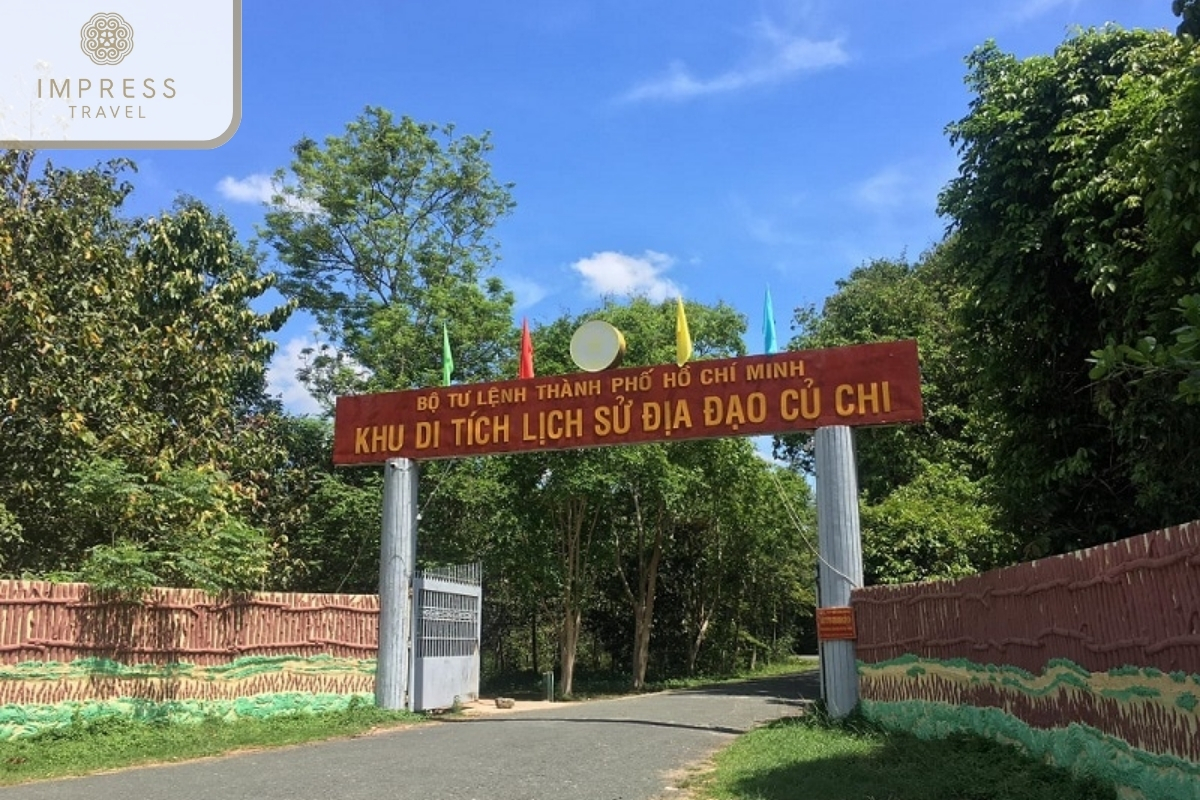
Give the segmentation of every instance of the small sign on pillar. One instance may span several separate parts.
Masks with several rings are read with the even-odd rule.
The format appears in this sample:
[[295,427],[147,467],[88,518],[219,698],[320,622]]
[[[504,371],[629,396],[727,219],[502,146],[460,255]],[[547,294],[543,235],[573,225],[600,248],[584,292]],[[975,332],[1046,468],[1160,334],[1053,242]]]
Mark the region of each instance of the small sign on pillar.
[[848,606],[818,608],[816,612],[818,641],[856,640],[856,632],[853,608]]

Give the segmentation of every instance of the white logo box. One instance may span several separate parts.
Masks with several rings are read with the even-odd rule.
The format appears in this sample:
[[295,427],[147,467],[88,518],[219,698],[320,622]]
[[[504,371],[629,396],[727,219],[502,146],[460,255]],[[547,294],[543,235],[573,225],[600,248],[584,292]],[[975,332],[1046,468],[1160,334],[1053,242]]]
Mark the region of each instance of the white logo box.
[[4,0],[3,27],[10,33],[0,51],[0,147],[31,149],[127,148],[215,148],[232,138],[241,120],[241,0],[54,0]]

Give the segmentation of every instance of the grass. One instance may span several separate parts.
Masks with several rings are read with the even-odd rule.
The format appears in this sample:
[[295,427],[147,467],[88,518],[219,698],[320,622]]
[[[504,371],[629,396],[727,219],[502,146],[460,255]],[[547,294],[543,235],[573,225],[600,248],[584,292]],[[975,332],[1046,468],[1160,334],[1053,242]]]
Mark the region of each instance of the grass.
[[292,714],[263,719],[240,719],[231,723],[213,717],[196,724],[179,724],[137,721],[121,717],[111,717],[89,722],[82,721],[33,736],[0,743],[0,785],[9,785],[34,780],[72,776],[132,766],[188,760],[248,749],[269,748],[361,734],[374,730],[420,721],[425,717],[405,712],[393,712],[353,703],[343,711],[314,714]]
[[955,800],[1116,800],[1116,790],[1090,778],[1079,778],[1026,756],[1015,748],[975,736],[957,735],[941,740],[921,740],[908,734],[884,731],[860,719],[835,724],[814,713],[806,717],[783,719],[747,734],[714,758],[712,770],[688,781],[688,789],[697,800]]
[[[703,686],[790,674],[816,669],[818,665],[817,659],[796,656],[776,662],[760,664],[753,670],[646,681],[645,692],[696,688]],[[579,700],[630,694],[631,676],[626,673],[577,670],[574,680],[574,689],[570,699]],[[481,691],[488,696],[499,695],[528,700],[544,700],[545,693],[541,675],[530,672],[521,672],[495,676],[485,680]],[[556,673],[556,693],[560,690]]]

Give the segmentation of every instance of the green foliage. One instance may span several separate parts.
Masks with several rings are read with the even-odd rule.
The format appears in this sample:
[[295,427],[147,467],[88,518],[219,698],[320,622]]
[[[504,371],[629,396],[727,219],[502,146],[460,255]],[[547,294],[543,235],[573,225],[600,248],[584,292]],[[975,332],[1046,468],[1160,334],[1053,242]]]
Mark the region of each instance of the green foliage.
[[[1094,353],[1097,366],[1090,377],[1101,378],[1126,371],[1178,381],[1178,398],[1192,403],[1200,399],[1200,354],[1196,344],[1200,336],[1200,275],[1200,144],[1193,135],[1200,118],[1200,53],[1194,41],[1180,44],[1155,80],[1126,78],[1124,91],[1113,101],[1113,116],[1097,128],[1105,134],[1115,129],[1128,137],[1128,141],[1113,145],[1106,163],[1080,165],[1096,172],[1093,183],[1102,181],[1131,196],[1124,203],[1144,205],[1139,229],[1130,232],[1143,244],[1135,253],[1127,272],[1132,296],[1126,301],[1145,317],[1140,329],[1109,335],[1104,349]],[[1196,5],[1188,2],[1182,26],[1200,24]],[[1122,266],[1119,259],[1109,258],[1109,272]],[[1118,286],[1111,280],[1101,288],[1114,292]],[[1178,298],[1172,308],[1170,298]]]
[[10,552],[21,538],[22,528],[20,524],[4,505],[0,502],[0,575],[4,574],[6,567],[5,553]]
[[[555,452],[423,464],[418,556],[425,565],[482,559],[486,576],[485,647],[499,670],[538,661],[539,639],[556,629],[560,661],[573,659],[584,626],[592,630],[591,650],[642,662],[635,675],[657,666],[670,670],[722,667],[785,653],[810,618],[812,558],[796,538],[812,520],[807,486],[790,475],[774,475],[746,440]],[[282,265],[281,291],[315,314],[331,344],[315,353],[302,379],[326,405],[337,394],[438,384],[443,322],[447,323],[457,380],[466,383],[514,374],[518,337],[510,318],[513,298],[496,279],[483,277],[496,258],[490,228],[513,208],[509,186],[494,181],[487,160],[489,137],[455,137],[453,127],[423,124],[370,107],[338,136],[298,142],[290,168],[275,175],[278,189],[260,233]],[[267,485],[303,494],[298,504],[265,498],[274,538],[287,531],[290,578],[294,587],[330,591],[373,591],[378,571],[380,484],[373,471],[333,472],[302,443],[298,459],[276,466]],[[593,316],[609,320],[627,335],[626,365],[673,362],[675,305],[638,298],[626,304],[610,301],[587,315],[565,316],[534,331],[539,375],[573,373],[568,340],[580,323]],[[731,308],[690,303],[687,309],[696,358],[742,354],[745,319]],[[792,522],[782,508],[776,482],[786,486],[803,522]],[[647,665],[645,643],[652,625],[667,642]],[[667,592],[667,623],[656,623],[655,596]]]
[[[967,292],[952,274],[949,247],[944,245],[923,255],[916,263],[879,258],[853,270],[848,277],[837,282],[837,291],[826,299],[821,310],[802,308],[795,312],[797,334],[789,344],[789,349],[812,349],[900,339],[917,339],[921,371],[921,390],[926,419],[923,424],[860,429],[855,435],[861,485],[868,498],[878,499],[915,478],[926,463],[952,463],[976,480],[982,476],[986,467],[988,422],[971,403],[972,371],[967,365],[957,316]],[[811,471],[811,436],[780,437],[777,446],[782,454]]]
[[378,585],[382,498],[382,476],[376,472],[360,472],[360,474],[326,473],[315,476],[308,488],[305,513],[294,534],[292,552],[303,566],[299,584],[309,591],[370,593],[376,591]]
[[[264,335],[281,327],[291,307],[260,314],[249,306],[273,287],[273,276],[259,276],[257,260],[237,242],[231,224],[193,200],[182,200],[168,213],[144,219],[125,219],[118,212],[133,187],[123,179],[133,165],[119,160],[87,170],[56,169],[49,162],[36,178],[33,153],[0,152],[0,348],[5,354],[0,369],[0,500],[13,521],[0,530],[6,541],[3,569],[9,573],[75,571],[91,547],[116,544],[123,531],[99,524],[120,520],[119,508],[96,509],[85,525],[63,496],[73,474],[93,471],[90,490],[101,491],[104,477],[98,461],[125,464],[130,476],[186,475],[193,465],[215,465],[238,480],[250,481],[276,457],[277,449],[265,432],[271,413],[263,398],[265,368],[274,346]],[[260,558],[257,537],[233,523],[210,528],[224,538],[208,544],[185,538],[173,574],[202,574],[216,554],[203,551],[246,544],[251,561]],[[133,582],[148,564],[127,547],[104,557],[128,564]],[[254,502],[252,483],[244,489],[228,489]],[[214,573],[213,585],[226,582]]]
[[[972,370],[966,363],[957,314],[967,293],[953,277],[951,244],[926,253],[916,264],[893,260],[876,260],[854,270],[825,302],[820,312],[810,307],[796,310],[797,335],[788,346],[793,349],[812,349],[914,337],[918,341],[925,420],[921,425],[858,429],[854,434],[862,493],[861,513],[865,578],[868,583],[893,583],[960,576],[1012,562],[1016,554],[1013,538],[1001,530],[985,488],[989,423],[972,399]],[[797,464],[811,469],[810,435],[779,437],[776,448]]]
[[355,390],[375,390],[437,385],[441,377],[442,323],[447,324],[456,366],[455,380],[470,382],[493,378],[508,353],[513,297],[496,278],[482,278],[496,257],[490,228],[513,208],[509,185],[495,182],[486,158],[492,147],[488,135],[454,137],[454,126],[420,123],[371,106],[347,125],[344,135],[327,137],[323,145],[307,137],[296,143],[291,167],[276,174],[278,190],[259,235],[273,247],[284,269],[279,289],[315,315],[333,345],[315,353],[310,367],[301,375],[314,395],[331,407],[333,396]]
[[948,463],[927,466],[913,481],[897,489],[878,503],[863,504],[861,512],[863,535],[864,576],[867,583],[898,583],[937,579],[953,579],[1010,563],[1016,558],[1016,538],[999,532],[995,526],[994,511],[987,503],[979,486]]
[[[980,411],[993,421],[990,479],[1004,528],[1023,531],[1029,556],[1074,549],[1172,524],[1195,516],[1190,497],[1200,473],[1189,452],[1200,431],[1200,408],[1163,402],[1189,386],[1190,322],[1180,327],[1182,299],[1200,291],[1200,152],[1194,136],[1198,104],[1195,44],[1162,33],[1110,28],[1078,32],[1050,55],[1019,60],[988,43],[970,56],[967,82],[975,95],[968,115],[948,129],[962,157],[960,172],[941,195],[941,210],[952,219],[954,277],[970,294],[962,306],[963,350],[971,356]],[[1089,377],[1091,359],[1101,362]]]
[[142,591],[153,586],[197,587],[213,593],[261,588],[272,556],[265,535],[239,518],[238,511],[246,500],[226,475],[210,467],[173,467],[165,464],[152,476],[131,473],[122,461],[98,458],[84,464],[76,473],[66,493],[67,523],[79,530],[95,530],[86,539],[96,539],[110,534],[112,542],[91,547],[82,564],[78,578],[101,590]]
[[1182,36],[1186,35],[1195,38],[1200,38],[1200,0],[1172,0],[1172,13],[1182,19],[1177,29],[1177,35]]
[[[523,597],[531,616],[545,615],[558,621],[560,662],[577,644],[578,625],[587,624],[616,662],[627,663],[635,687],[661,673],[727,670],[784,653],[811,619],[813,558],[799,537],[812,531],[808,485],[789,473],[780,474],[758,457],[748,439],[727,439],[529,454],[503,459],[508,478],[498,496],[512,499],[516,517],[499,523],[511,561],[503,561],[504,592]],[[674,361],[674,302],[656,304],[639,297],[624,305],[611,301],[579,317],[565,316],[535,330],[540,374],[573,373],[569,355],[570,335],[588,318],[606,319],[624,332],[628,345],[624,365],[660,364]],[[710,358],[743,353],[744,318],[726,305],[687,304],[687,314],[696,353]],[[564,691],[574,691],[568,675],[559,677]],[[799,517],[795,521],[784,506],[785,497]]]

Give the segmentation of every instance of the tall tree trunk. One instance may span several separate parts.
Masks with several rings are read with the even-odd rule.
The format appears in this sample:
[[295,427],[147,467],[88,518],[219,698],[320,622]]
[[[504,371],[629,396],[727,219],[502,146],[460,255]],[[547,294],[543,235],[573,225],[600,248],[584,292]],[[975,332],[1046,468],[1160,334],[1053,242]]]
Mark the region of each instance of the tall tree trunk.
[[694,676],[699,654],[705,642],[718,608],[722,607],[724,580],[724,532],[719,520],[715,520],[692,532],[711,532],[712,541],[702,545],[707,551],[707,558],[703,559],[705,569],[697,574],[693,585],[687,593],[687,610],[685,618],[690,631],[694,631],[690,638],[687,656],[687,673]]
[[560,694],[565,697],[570,696],[573,692],[573,682],[578,642],[581,625],[581,613],[577,607],[571,610],[565,610],[560,633]]
[[632,671],[632,688],[636,691],[644,688],[649,656],[649,649],[657,584],[657,575],[664,547],[666,531],[665,509],[659,507],[654,532],[653,542],[648,552],[645,546],[646,531],[638,495],[635,491],[633,496],[635,515],[637,572],[636,577],[636,592],[631,585],[621,564],[619,546],[616,551],[617,567],[627,599],[630,603],[634,619],[634,635],[631,665]]
[[535,674],[540,674],[538,630],[538,618],[537,609],[536,605],[532,608],[530,620],[531,649],[533,670]]
[[701,620],[697,627],[697,632],[690,642],[687,660],[687,671],[689,675],[694,675],[699,652],[704,641],[711,622],[714,605],[709,607],[701,612]]
[[633,679],[632,686],[635,691],[643,689],[645,684],[645,677],[648,665],[650,639],[653,619],[654,589],[650,588],[650,595],[646,598],[644,603],[635,610],[635,627],[632,666]]
[[560,550],[563,586],[561,597],[561,614],[559,643],[560,679],[560,693],[564,696],[570,696],[573,692],[574,671],[582,617],[582,610],[587,588],[588,566],[586,557],[597,518],[596,514],[589,515],[589,505],[586,497],[576,497],[568,500],[559,513]]

